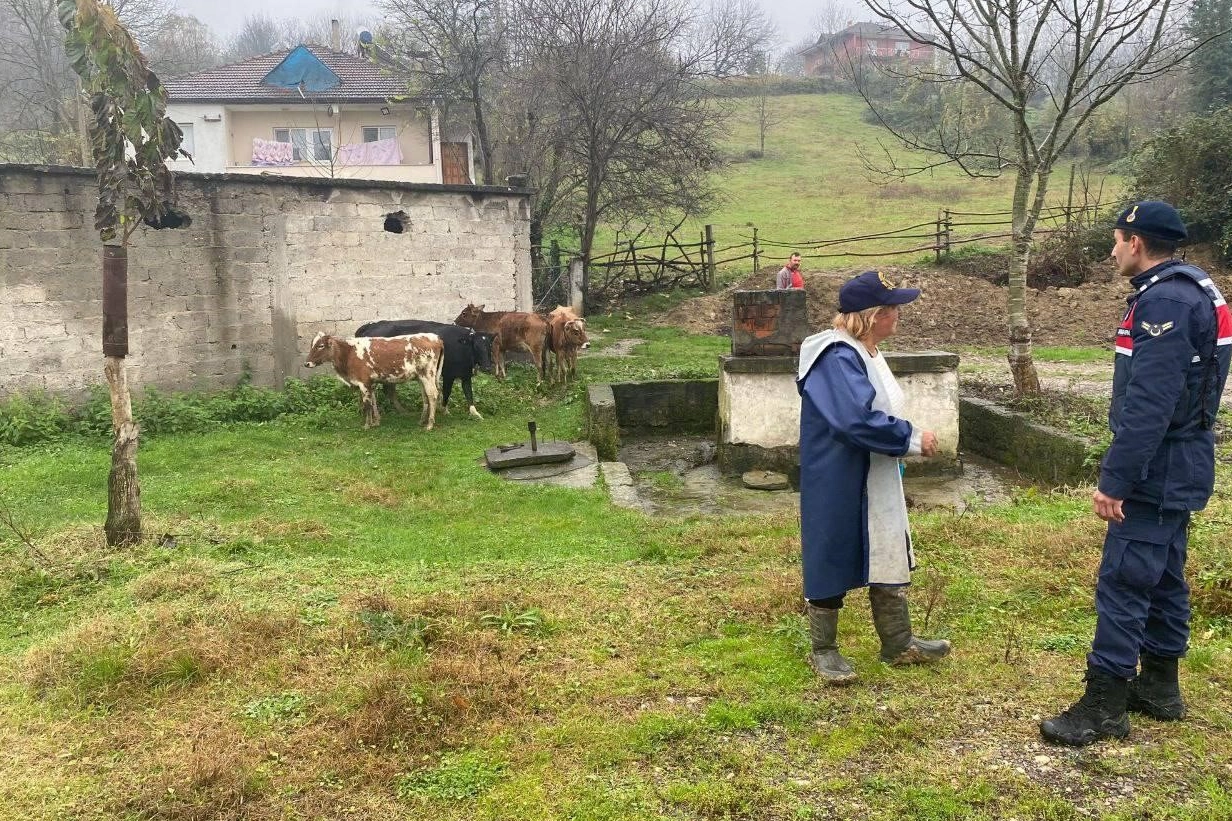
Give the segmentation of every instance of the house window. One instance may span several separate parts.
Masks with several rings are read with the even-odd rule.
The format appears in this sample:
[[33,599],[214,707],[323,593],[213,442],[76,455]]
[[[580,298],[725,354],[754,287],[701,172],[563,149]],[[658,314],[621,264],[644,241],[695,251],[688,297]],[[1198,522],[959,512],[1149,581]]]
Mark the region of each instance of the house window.
[[195,155],[194,133],[192,123],[176,123],[182,133],[181,149],[191,155]]
[[298,161],[316,161],[327,162],[332,159],[332,131],[328,129],[294,128],[274,128],[274,140],[278,142],[289,143],[293,144],[293,160]]
[[869,56],[877,56],[878,54],[877,41],[866,41],[866,48]]
[[373,142],[388,139],[392,139],[396,137],[396,128],[393,126],[372,126],[372,127],[362,127],[362,142]]
[[901,41],[896,41],[894,44],[894,55],[900,56],[908,54],[909,50],[909,43]]

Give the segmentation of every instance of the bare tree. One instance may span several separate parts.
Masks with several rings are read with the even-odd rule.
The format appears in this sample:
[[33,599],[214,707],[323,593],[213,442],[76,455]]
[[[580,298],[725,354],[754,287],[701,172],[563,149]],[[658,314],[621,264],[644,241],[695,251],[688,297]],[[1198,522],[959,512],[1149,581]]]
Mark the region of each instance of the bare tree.
[[302,44],[310,44],[331,45],[333,21],[338,19],[341,35],[341,50],[353,53],[357,50],[355,36],[356,31],[365,22],[357,15],[320,15],[309,19],[293,18],[283,21],[280,36],[280,47],[287,47]]
[[161,77],[176,77],[200,71],[220,65],[223,60],[221,48],[211,29],[195,17],[176,13],[169,15],[163,28],[153,36],[145,50],[152,70]]
[[493,184],[496,179],[492,130],[489,123],[490,113],[500,83],[502,62],[505,49],[505,24],[501,0],[382,0],[379,6],[386,14],[385,36],[390,50],[411,68],[417,82],[416,93],[441,99],[465,101],[476,139],[484,184]]
[[815,38],[810,38],[785,45],[776,52],[771,61],[771,65],[775,73],[782,75],[797,77],[804,76],[804,65],[803,52],[815,44]]
[[772,75],[764,73],[756,78],[756,93],[753,112],[758,131],[759,145],[759,154],[764,156],[765,152],[766,137],[769,131],[781,123],[781,118],[775,106],[775,96],[771,94],[771,85],[774,80]]
[[1044,205],[1054,165],[1094,113],[1129,85],[1147,81],[1171,70],[1194,50],[1196,44],[1179,33],[1173,17],[1185,0],[1121,0],[1116,3],[1089,4],[1080,0],[866,0],[870,9],[916,43],[938,50],[938,67],[921,69],[918,77],[927,83],[946,84],[961,80],[979,89],[986,100],[1009,113],[1013,127],[1004,145],[992,149],[964,140],[961,131],[889,127],[907,146],[932,152],[937,160],[908,168],[892,161],[883,170],[901,176],[956,162],[968,173],[989,174],[1013,171],[1013,254],[1008,287],[1009,362],[1019,394],[1039,393],[1039,382],[1032,358],[1032,337],[1025,306],[1027,268],[1034,231]]
[[855,20],[857,15],[856,11],[845,3],[834,2],[834,0],[827,0],[816,6],[816,10],[810,19],[810,29],[816,41],[836,34],[851,24]]
[[[704,58],[686,51],[689,11],[672,0],[527,0],[525,21],[530,42],[523,64],[523,88],[536,90],[544,144],[552,147],[559,174],[558,193],[575,205],[582,259],[589,259],[599,222],[635,217],[647,221],[670,214],[697,214],[709,207],[715,195],[708,173],[721,163],[716,147],[723,112],[700,92]],[[582,287],[592,296],[588,265]]]
[[269,53],[284,47],[282,33],[276,21],[265,13],[261,12],[246,17],[240,29],[230,42],[228,48],[228,60],[241,60]]
[[[34,162],[81,162],[78,118],[79,99],[75,78],[64,51],[63,34],[53,0],[0,0],[0,150],[10,158]],[[165,26],[169,4],[163,0],[115,0],[109,4],[126,27],[140,40],[152,37]]]
[[776,27],[757,0],[710,0],[709,5],[699,10],[691,28],[692,51],[699,61],[699,67],[706,73],[718,78],[763,72],[766,66],[765,53],[776,37]]

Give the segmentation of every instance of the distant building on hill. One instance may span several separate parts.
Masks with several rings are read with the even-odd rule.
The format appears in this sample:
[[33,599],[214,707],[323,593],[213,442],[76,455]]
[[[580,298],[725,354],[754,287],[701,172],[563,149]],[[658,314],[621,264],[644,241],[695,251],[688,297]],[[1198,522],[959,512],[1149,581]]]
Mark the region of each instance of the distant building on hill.
[[936,50],[933,46],[917,43],[895,26],[877,22],[850,23],[844,30],[831,34],[822,34],[817,43],[801,51],[806,76],[833,77],[841,75],[843,65],[853,62],[885,62],[900,60],[919,65],[932,65],[936,57]]

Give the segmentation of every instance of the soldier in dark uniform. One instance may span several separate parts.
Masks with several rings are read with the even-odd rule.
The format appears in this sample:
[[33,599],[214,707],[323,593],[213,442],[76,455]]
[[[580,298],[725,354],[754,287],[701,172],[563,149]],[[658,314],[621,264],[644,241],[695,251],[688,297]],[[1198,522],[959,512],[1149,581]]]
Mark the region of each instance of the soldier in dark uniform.
[[1085,695],[1070,708],[1040,724],[1041,735],[1050,742],[1080,747],[1106,737],[1124,738],[1130,731],[1127,709],[1161,720],[1179,720],[1186,710],[1178,684],[1178,660],[1186,653],[1190,618],[1189,592],[1184,575],[1190,513],[1204,509],[1214,486],[1214,422],[1232,357],[1232,314],[1209,276],[1199,268],[1171,257],[1187,231],[1176,210],[1165,202],[1145,201],[1129,206],[1117,219],[1112,257],[1135,289],[1117,333],[1113,391],[1108,421],[1114,437],[1102,463],[1093,509],[1108,525],[1096,590],[1097,627],[1087,662]]

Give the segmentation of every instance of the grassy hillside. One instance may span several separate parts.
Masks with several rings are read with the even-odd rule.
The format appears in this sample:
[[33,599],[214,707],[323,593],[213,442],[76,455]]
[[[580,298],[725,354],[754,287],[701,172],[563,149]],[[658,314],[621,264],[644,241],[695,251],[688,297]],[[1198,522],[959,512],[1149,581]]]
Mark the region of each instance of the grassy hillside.
[[[725,147],[733,162],[718,175],[725,201],[714,213],[685,225],[681,236],[695,240],[705,223],[713,224],[719,246],[734,244],[757,225],[761,238],[796,245],[808,240],[840,238],[896,229],[935,219],[940,208],[968,211],[996,211],[1009,209],[1012,179],[971,179],[956,168],[938,169],[902,180],[887,179],[864,168],[859,152],[881,161],[887,150],[903,164],[927,160],[930,155],[902,150],[885,130],[867,123],[861,117],[866,105],[857,96],[836,94],[782,96],[770,99],[773,113],[779,122],[767,136],[765,157],[748,160],[748,153],[759,148],[753,98],[722,101],[729,109],[729,135]],[[609,227],[596,242],[597,253],[610,252],[615,234]],[[1063,202],[1067,173],[1055,179],[1053,202]],[[791,249],[770,250],[764,264],[771,264]],[[809,261],[806,250],[806,268],[823,267],[819,260]],[[824,265],[852,263],[852,259],[839,259]],[[646,235],[661,238],[661,230],[651,229]],[[869,245],[869,253],[882,249]]]

